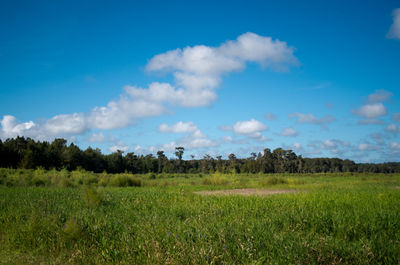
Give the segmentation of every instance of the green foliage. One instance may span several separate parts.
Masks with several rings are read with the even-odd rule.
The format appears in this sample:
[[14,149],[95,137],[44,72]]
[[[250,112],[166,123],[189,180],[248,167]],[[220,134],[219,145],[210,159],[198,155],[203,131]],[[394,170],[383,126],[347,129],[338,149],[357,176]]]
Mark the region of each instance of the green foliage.
[[124,187],[137,186],[141,186],[141,181],[140,179],[128,174],[115,174],[111,180],[111,185],[117,187]]
[[[400,162],[392,162],[377,164],[357,164],[353,161],[347,159],[343,160],[338,158],[304,158],[295,154],[292,150],[277,148],[272,151],[266,147],[263,153],[251,153],[250,157],[240,158],[233,154],[229,154],[228,158],[223,160],[221,155],[214,158],[207,154],[201,159],[194,159],[193,154],[191,160],[183,160],[184,147],[175,147],[175,153],[176,159],[167,157],[162,150],[157,151],[157,158],[151,154],[145,155],[138,155],[131,153],[124,154],[121,150],[104,156],[99,149],[88,148],[84,151],[74,144],[67,145],[66,139],[55,139],[52,143],[36,141],[29,138],[19,137],[14,139],[7,139],[3,144],[1,141],[0,156],[0,167],[11,168],[35,169],[39,167],[46,170],[53,169],[57,170],[64,169],[71,171],[85,171],[99,173],[104,171],[114,174],[127,172],[135,174],[164,173],[172,174],[181,173],[196,174],[194,173],[212,174],[216,172],[224,173],[233,175],[245,173],[255,174],[260,173],[335,173],[346,172],[359,173],[363,172],[384,173],[400,173]],[[40,179],[35,179],[36,185],[50,185],[47,181]],[[20,185],[16,182],[9,182],[9,185]]]
[[80,239],[82,239],[84,235],[84,233],[83,229],[79,224],[75,218],[69,218],[64,225],[62,232],[64,238],[67,243],[74,243]]
[[219,173],[215,173],[202,179],[202,183],[205,185],[211,185],[220,186],[218,185],[224,186],[228,185],[230,182],[228,178],[224,175]]
[[264,186],[268,186],[282,184],[288,184],[288,180],[286,178],[277,176],[268,176],[266,179],[261,181],[261,185]]
[[82,190],[82,195],[83,199],[87,206],[91,206],[92,207],[97,206],[101,204],[103,197],[103,193],[101,192],[102,191],[91,186],[84,186]]

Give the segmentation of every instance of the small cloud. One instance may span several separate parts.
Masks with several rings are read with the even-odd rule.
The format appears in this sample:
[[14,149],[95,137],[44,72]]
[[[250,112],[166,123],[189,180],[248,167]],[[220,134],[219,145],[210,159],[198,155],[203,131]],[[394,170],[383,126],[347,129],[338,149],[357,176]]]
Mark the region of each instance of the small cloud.
[[370,145],[366,143],[362,143],[358,145],[358,150],[363,151],[368,150],[370,147]]
[[395,142],[391,142],[390,145],[390,149],[393,151],[400,151],[400,143]]
[[233,131],[238,134],[246,136],[253,139],[261,141],[264,141],[269,140],[263,136],[261,132],[268,130],[268,128],[266,125],[259,121],[254,119],[251,119],[247,121],[239,121],[235,123],[233,127]]
[[94,143],[101,143],[105,141],[105,137],[104,137],[103,133],[99,132],[101,133],[94,133],[89,137],[88,141]]
[[392,115],[392,119],[397,122],[400,122],[400,113],[393,113]]
[[359,116],[364,117],[370,119],[372,119],[386,115],[387,113],[386,107],[381,103],[371,103],[362,106],[356,110],[353,110],[353,113]]
[[394,95],[390,92],[385,90],[376,90],[375,93],[370,94],[367,99],[366,103],[357,109],[350,111],[354,114],[363,118],[365,118],[359,121],[359,124],[382,124],[383,122],[377,118],[387,115],[387,108],[381,103],[388,100]]
[[392,14],[393,18],[393,23],[390,28],[388,33],[387,33],[386,37],[390,39],[400,39],[400,8],[395,8],[397,9],[394,9]]
[[276,115],[272,113],[266,113],[264,116],[265,119],[271,121],[276,119]]
[[129,149],[129,147],[122,142],[121,141],[119,142],[115,145],[111,146],[109,149],[110,152],[114,153],[118,151],[127,152]]
[[374,119],[370,118],[372,119],[367,119],[359,120],[358,124],[364,125],[375,124],[381,124],[385,123],[381,120],[377,119]]
[[281,131],[280,135],[283,136],[294,137],[298,135],[298,132],[294,129],[291,127],[287,128],[286,128]]
[[389,91],[383,90],[376,90],[375,93],[369,95],[367,101],[370,104],[378,103],[386,101],[390,99],[393,95],[393,93]]
[[400,126],[398,126],[395,124],[390,124],[386,126],[385,131],[391,133],[395,134],[400,133]]
[[180,121],[170,126],[164,123],[159,126],[159,131],[165,133],[189,133],[198,130],[198,127],[192,122],[184,122]]
[[330,123],[336,120],[335,119],[333,116],[328,115],[324,117],[320,118],[316,118],[313,114],[307,113],[309,114],[299,113],[292,113],[288,115],[290,119],[291,118],[297,118],[297,122],[300,123],[305,123],[319,125],[323,125],[327,123]]
[[233,127],[229,125],[221,125],[223,126],[219,126],[219,129],[223,131],[232,131],[233,129]]

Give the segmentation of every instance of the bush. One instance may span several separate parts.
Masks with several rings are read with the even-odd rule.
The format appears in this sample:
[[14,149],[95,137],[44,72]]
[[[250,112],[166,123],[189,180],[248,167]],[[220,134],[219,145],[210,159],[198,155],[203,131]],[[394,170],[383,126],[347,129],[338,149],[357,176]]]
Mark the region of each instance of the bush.
[[266,177],[268,178],[261,183],[262,184],[268,186],[272,185],[283,184],[288,184],[288,183],[287,179],[286,179],[282,177],[272,176],[270,177]]
[[78,223],[75,218],[69,218],[64,225],[63,232],[64,237],[67,242],[75,242],[81,238],[82,238],[84,233],[82,228]]
[[100,205],[102,201],[103,197],[103,193],[99,190],[91,186],[84,186],[83,190],[82,191],[83,198],[87,206],[91,206],[91,207]]
[[205,185],[228,185],[229,183],[229,181],[226,176],[225,176],[221,174],[216,173],[212,175],[204,178],[202,179],[202,183]]
[[117,174],[119,175],[114,175],[114,176],[111,180],[111,185],[117,187],[138,186],[141,186],[141,181],[139,178],[135,178],[134,176],[126,174]]

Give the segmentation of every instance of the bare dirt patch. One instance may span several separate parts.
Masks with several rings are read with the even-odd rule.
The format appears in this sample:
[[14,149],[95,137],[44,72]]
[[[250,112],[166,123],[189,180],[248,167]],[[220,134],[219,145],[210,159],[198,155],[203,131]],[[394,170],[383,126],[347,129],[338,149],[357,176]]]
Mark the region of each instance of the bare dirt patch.
[[400,186],[396,186],[395,188],[400,190]]
[[207,191],[203,191],[195,192],[195,194],[206,195],[237,195],[248,196],[252,195],[265,196],[277,194],[292,193],[296,192],[296,190],[276,190],[278,189],[273,190],[259,189],[232,189],[230,190],[223,190]]

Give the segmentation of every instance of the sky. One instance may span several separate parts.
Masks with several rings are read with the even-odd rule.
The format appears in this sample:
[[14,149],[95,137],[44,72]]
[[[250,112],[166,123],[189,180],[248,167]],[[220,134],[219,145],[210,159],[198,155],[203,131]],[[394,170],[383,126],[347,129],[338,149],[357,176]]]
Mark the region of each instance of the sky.
[[185,157],[201,158],[206,154],[226,157],[232,152],[238,157],[249,157],[251,153],[280,147],[291,150],[304,157],[335,157],[362,162],[377,162],[400,161],[400,2],[396,1],[253,1],[20,1],[2,0],[0,4],[0,140],[21,136],[43,141],[64,138],[82,148],[100,148],[104,154],[119,150],[139,154],[155,154],[160,149],[172,157],[177,145],[185,148]]

